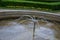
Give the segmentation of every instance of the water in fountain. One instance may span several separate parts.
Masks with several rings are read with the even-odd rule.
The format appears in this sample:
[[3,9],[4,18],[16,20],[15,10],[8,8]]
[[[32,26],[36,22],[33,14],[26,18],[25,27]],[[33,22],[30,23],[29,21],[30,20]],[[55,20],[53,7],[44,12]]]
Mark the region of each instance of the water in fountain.
[[[50,28],[53,24],[45,20],[42,21],[42,20],[37,20],[35,18],[33,19],[33,17],[30,16],[28,14],[27,17],[30,17],[31,19],[22,20],[20,18],[14,21],[14,20],[10,21],[9,22],[6,21],[6,22],[2,21],[2,22],[0,22],[0,27],[2,28],[0,29],[0,40],[32,40],[34,38],[34,40],[56,40],[54,39],[54,30]],[[33,30],[34,29],[34,23],[35,23],[35,30]],[[23,15],[23,17],[22,17],[24,19],[23,17],[25,17],[26,15]],[[36,31],[33,33],[33,31]],[[2,26],[1,23],[2,23]],[[22,22],[22,21],[24,21]],[[6,22],[8,22],[6,23]],[[34,37],[33,36],[34,35]],[[17,21],[18,21],[18,22]],[[3,22],[3,23],[2,22]],[[55,27],[55,26],[54,27]]]
[[36,19],[35,23],[37,23],[38,27],[38,29],[36,25],[35,30],[35,38],[34,36],[35,39],[33,40],[55,40],[54,37],[54,31],[53,30],[49,28],[47,28],[53,24],[49,23],[46,19],[42,21],[47,22],[47,24],[43,26],[39,25],[38,19],[37,21]]
[[[46,19],[42,21],[48,22],[46,23],[48,24],[44,25],[44,27],[38,24],[40,23],[38,21],[40,20],[33,19],[30,21],[34,22],[33,33],[33,40],[55,40],[54,37],[54,31],[52,30],[53,29],[47,28],[52,25],[52,24],[47,21]],[[37,25],[36,26],[36,24],[37,24]],[[46,26],[46,27],[45,28],[45,26]],[[37,28],[38,27],[40,28]]]
[[[6,24],[2,21],[5,25],[1,24],[3,25],[1,26],[0,27],[4,27],[1,29],[0,30],[0,40],[32,40],[33,36],[32,38],[32,33],[28,30],[27,29],[23,24],[18,23],[16,22],[20,20],[15,20],[17,21],[12,21],[8,22],[6,20],[7,24]],[[29,26],[28,25],[28,27],[29,27]]]

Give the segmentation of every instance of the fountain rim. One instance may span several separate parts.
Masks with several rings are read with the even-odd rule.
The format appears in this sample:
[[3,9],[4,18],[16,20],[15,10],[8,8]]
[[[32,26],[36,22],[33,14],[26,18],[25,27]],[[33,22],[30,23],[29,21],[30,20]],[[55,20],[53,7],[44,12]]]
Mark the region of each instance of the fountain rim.
[[59,21],[60,23],[60,14],[47,12],[39,11],[26,10],[1,10],[0,13],[0,19],[10,17],[14,17],[12,16],[17,17],[20,15],[34,15],[43,16],[45,18],[50,19],[48,20]]

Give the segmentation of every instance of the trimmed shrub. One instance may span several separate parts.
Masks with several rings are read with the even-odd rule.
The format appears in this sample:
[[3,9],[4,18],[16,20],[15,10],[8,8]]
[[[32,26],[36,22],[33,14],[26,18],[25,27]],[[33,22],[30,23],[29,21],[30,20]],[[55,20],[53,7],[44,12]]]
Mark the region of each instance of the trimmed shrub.
[[56,4],[57,5],[53,4],[48,4],[44,2],[42,3],[41,1],[40,3],[36,2],[2,2],[2,6],[25,6],[30,7],[41,8],[46,8],[56,10],[60,9],[59,6],[60,8],[60,3]]

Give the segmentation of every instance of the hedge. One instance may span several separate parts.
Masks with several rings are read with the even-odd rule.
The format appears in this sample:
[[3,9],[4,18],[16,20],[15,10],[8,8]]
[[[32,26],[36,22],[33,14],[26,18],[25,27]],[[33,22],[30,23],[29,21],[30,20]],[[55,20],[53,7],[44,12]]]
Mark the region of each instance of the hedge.
[[[60,0],[31,0],[32,1],[60,1]],[[29,1],[30,1],[30,0],[29,0]]]
[[43,2],[39,2],[27,1],[15,2],[10,1],[10,3],[8,0],[7,2],[3,2],[1,3],[2,5],[0,6],[6,6],[4,7],[9,6],[25,6],[38,8],[46,8],[50,9],[57,10],[59,9],[60,11],[60,2],[51,3]]

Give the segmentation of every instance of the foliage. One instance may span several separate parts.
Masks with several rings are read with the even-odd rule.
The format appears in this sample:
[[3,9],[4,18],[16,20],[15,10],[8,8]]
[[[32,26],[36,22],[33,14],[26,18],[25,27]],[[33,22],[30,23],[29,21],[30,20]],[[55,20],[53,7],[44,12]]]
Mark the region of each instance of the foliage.
[[4,6],[24,6],[37,8],[44,8],[51,9],[55,10],[60,9],[59,6],[60,8],[60,2],[50,3],[44,2],[40,2],[28,1],[16,1],[18,2],[14,1],[5,1],[1,3],[3,7]]

